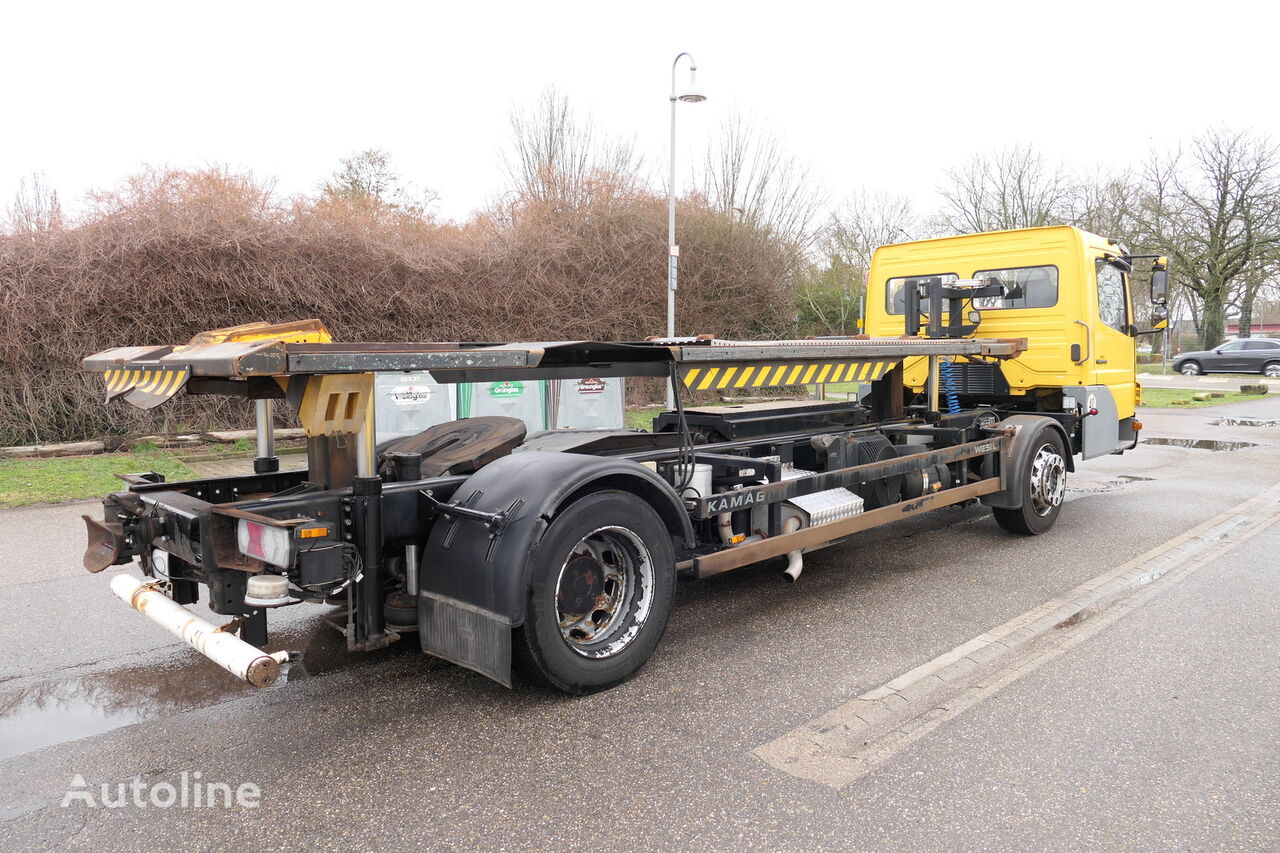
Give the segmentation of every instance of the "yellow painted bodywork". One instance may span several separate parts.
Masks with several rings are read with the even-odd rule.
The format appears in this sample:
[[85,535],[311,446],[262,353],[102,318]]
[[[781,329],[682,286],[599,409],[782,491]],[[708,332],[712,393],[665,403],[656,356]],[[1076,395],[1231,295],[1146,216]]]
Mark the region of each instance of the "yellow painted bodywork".
[[312,376],[308,379],[298,411],[299,416],[308,437],[358,433],[365,428],[373,410],[374,377],[372,373],[360,374],[329,374]]
[[331,334],[318,318],[281,323],[256,322],[202,332],[193,337],[188,345],[234,342],[242,343],[269,340],[276,340],[287,343],[328,343],[332,341]]
[[[1002,363],[1001,368],[1013,394],[1021,395],[1076,385],[1106,385],[1113,395],[1120,419],[1133,416],[1140,392],[1136,379],[1136,339],[1103,323],[1098,312],[1097,261],[1119,255],[1117,248],[1102,237],[1068,226],[1055,226],[923,240],[881,247],[875,252],[870,270],[866,310],[866,332],[873,337],[896,337],[905,333],[905,317],[888,313],[886,301],[887,283],[891,278],[951,274],[967,280],[980,271],[1051,265],[1058,268],[1058,300],[1048,308],[1007,308],[983,310],[975,336],[986,338],[1027,338],[1029,349],[1016,359]],[[927,380],[927,358],[919,357],[904,360],[904,385],[922,390]],[[1082,363],[1076,364],[1071,357],[1071,344],[1079,344]],[[1133,315],[1126,279],[1126,316],[1131,324]]]

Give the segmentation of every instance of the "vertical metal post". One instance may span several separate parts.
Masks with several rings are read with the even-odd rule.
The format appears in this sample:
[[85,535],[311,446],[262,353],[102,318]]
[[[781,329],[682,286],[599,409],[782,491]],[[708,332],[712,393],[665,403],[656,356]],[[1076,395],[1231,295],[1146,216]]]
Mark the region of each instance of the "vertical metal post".
[[[675,147],[676,133],[675,127],[677,98],[674,89],[674,64],[673,67],[673,84],[670,99],[670,136],[668,222],[667,315],[666,334],[668,338],[675,338],[675,296],[678,283],[678,251],[675,234],[675,191],[676,169],[675,165],[676,151]],[[666,394],[666,410],[673,410],[675,405],[674,396],[675,390],[672,384],[668,383]]]
[[[362,427],[356,438],[356,476],[361,477],[377,476],[376,467],[376,436],[375,405],[371,393],[369,399],[365,400],[365,409]],[[374,386],[371,381],[370,386],[371,392]]]
[[256,457],[253,464],[254,472],[258,474],[271,473],[279,470],[279,462],[275,450],[274,425],[274,401],[270,399],[257,399],[255,403]]
[[[678,262],[679,250],[675,234],[676,134],[675,125],[677,100],[695,103],[705,100],[705,96],[696,90],[696,61],[692,55],[682,51],[675,58],[672,64],[670,102],[671,109],[670,124],[670,144],[668,202],[667,317],[667,338],[675,338],[675,293],[678,286]],[[677,95],[676,86],[676,72],[680,59],[688,56],[690,67],[690,87],[683,94]],[[671,410],[675,407],[674,387],[668,387],[666,397],[666,409]]]
[[382,501],[382,481],[377,472],[375,417],[374,401],[371,392],[363,402],[365,408],[362,428],[356,437],[357,447],[356,475],[352,482],[353,512],[355,533],[362,560],[362,578],[355,586],[355,647],[364,650],[379,648],[387,645],[383,607],[383,582],[382,559],[383,550]]
[[412,596],[416,596],[418,592],[419,546],[415,543],[405,545],[405,564],[406,592]]

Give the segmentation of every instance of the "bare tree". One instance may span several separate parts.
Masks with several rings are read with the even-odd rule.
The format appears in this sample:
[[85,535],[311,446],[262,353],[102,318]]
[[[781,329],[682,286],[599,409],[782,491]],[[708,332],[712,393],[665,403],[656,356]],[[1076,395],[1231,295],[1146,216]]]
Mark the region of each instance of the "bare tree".
[[1280,280],[1280,253],[1271,252],[1269,257],[1262,257],[1254,267],[1242,275],[1232,304],[1238,309],[1238,337],[1252,337],[1253,319],[1260,302],[1265,302],[1267,293],[1276,287],[1276,283]]
[[816,251],[822,259],[813,272],[801,281],[799,288],[803,323],[812,330],[825,334],[846,334],[855,329],[855,320],[861,317],[872,256],[879,246],[914,239],[924,230],[907,197],[863,191],[851,197],[832,214],[816,240]]
[[43,174],[33,173],[29,182],[24,178],[20,180],[13,199],[6,212],[4,231],[11,234],[31,236],[39,232],[63,227],[64,217],[57,191],[49,187]]
[[946,183],[938,190],[947,204],[939,217],[939,224],[952,233],[967,233],[1043,226],[1068,222],[1072,217],[1072,201],[1076,188],[1070,174],[1062,167],[1050,167],[1032,146],[1009,147],[990,155],[978,154],[964,165],[946,172]]
[[1073,182],[1068,222],[1087,231],[1129,244],[1137,244],[1142,240],[1136,214],[1141,204],[1142,187],[1128,174],[1095,173]]
[[1193,141],[1189,156],[1152,154],[1144,175],[1145,200],[1137,219],[1151,241],[1170,256],[1176,278],[1196,296],[1200,344],[1208,349],[1223,340],[1226,309],[1234,301],[1250,314],[1257,287],[1252,285],[1280,255],[1280,150],[1267,138],[1246,133],[1214,129]]
[[777,136],[761,129],[735,114],[725,121],[718,136],[707,149],[702,178],[703,193],[714,208],[737,217],[754,228],[767,229],[803,249],[808,247],[814,238],[813,223],[826,199],[808,168],[788,154]]
[[577,113],[565,97],[552,88],[545,91],[535,107],[529,111],[515,110],[510,117],[511,133],[509,148],[503,153],[503,161],[518,200],[543,202],[567,211],[577,210],[602,194],[619,194],[637,187],[642,162],[632,142],[610,139],[599,132],[591,118]]
[[376,208],[392,209],[421,216],[437,198],[436,194],[428,190],[420,190],[404,180],[396,169],[389,153],[380,149],[368,149],[342,159],[339,167],[321,186],[321,199],[371,205]]

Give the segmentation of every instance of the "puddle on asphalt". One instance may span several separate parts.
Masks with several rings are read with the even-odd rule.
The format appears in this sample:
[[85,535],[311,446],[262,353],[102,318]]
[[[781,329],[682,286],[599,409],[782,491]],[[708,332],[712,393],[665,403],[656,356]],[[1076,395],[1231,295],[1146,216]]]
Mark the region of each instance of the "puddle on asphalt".
[[[180,646],[180,652],[168,659],[150,654],[146,665],[57,677],[32,683],[23,676],[0,683],[0,761],[50,746],[100,734],[133,723],[183,713],[249,695],[258,691],[194,652]],[[270,649],[302,650],[302,662],[289,664],[288,681],[321,676],[383,660],[419,648],[413,635],[383,650],[369,653],[347,652],[343,635],[326,626],[309,620],[306,625],[281,630],[272,637]],[[14,681],[27,683],[10,687]]]
[[1183,447],[1213,451],[1231,451],[1260,446],[1256,443],[1241,441],[1228,441],[1209,439],[1148,438],[1142,440],[1142,444]]
[[1217,418],[1213,421],[1213,425],[1218,426],[1240,426],[1272,428],[1280,427],[1280,419],[1272,419],[1242,416],[1238,417],[1224,417]]
[[1116,491],[1129,483],[1151,481],[1155,478],[1138,475],[1118,475],[1100,478],[1091,477],[1087,474],[1078,474],[1067,478],[1067,495],[1066,500],[1070,501],[1091,495],[1102,494]]

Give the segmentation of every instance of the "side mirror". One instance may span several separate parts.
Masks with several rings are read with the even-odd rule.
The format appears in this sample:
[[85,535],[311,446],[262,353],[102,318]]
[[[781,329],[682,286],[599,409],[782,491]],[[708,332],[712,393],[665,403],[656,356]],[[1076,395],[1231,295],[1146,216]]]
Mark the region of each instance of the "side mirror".
[[1163,269],[1152,271],[1150,286],[1150,299],[1153,304],[1160,305],[1164,305],[1167,303],[1168,291],[1168,271]]

